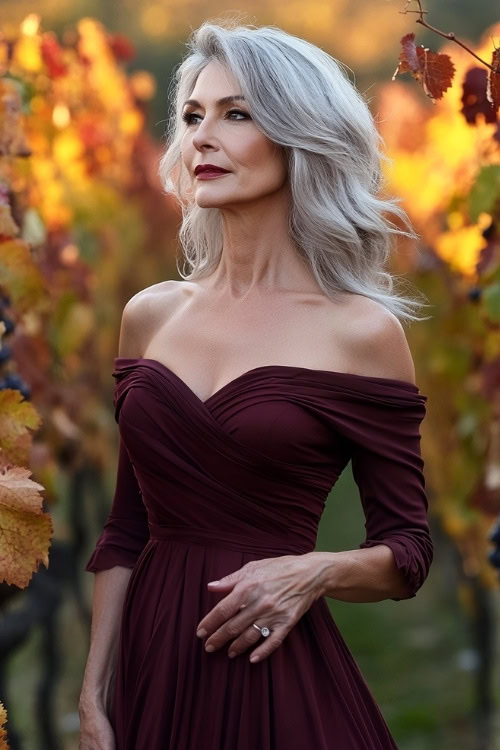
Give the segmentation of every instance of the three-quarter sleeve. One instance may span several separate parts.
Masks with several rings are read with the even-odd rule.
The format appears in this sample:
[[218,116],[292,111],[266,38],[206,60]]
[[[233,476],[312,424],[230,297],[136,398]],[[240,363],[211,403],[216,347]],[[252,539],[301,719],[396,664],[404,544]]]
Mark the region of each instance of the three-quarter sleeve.
[[95,572],[111,568],[118,565],[132,569],[149,539],[148,517],[139,486],[129,454],[121,436],[120,437],[116,484],[111,510],[106,521],[102,532],[98,539],[94,550],[85,567],[86,572]]
[[347,374],[338,375],[336,384],[325,390],[323,414],[329,418],[337,440],[339,436],[345,441],[346,453],[350,460],[354,480],[358,488],[365,519],[365,536],[359,547],[363,549],[383,544],[391,548],[398,569],[402,572],[407,586],[407,595],[403,597],[389,597],[395,601],[413,598],[426,579],[433,559],[433,545],[428,520],[428,504],[421,447],[420,426],[426,414],[427,396],[421,393],[415,384],[395,379]]
[[425,485],[424,462],[421,453],[420,424],[425,414],[425,396],[412,392],[406,401],[387,403],[375,401],[364,405],[351,423],[351,462],[353,477],[358,487],[365,517],[365,539],[359,546],[364,549],[383,543],[391,548],[398,568],[403,574],[408,587],[408,597],[390,597],[395,601],[414,597],[426,578],[433,558],[433,544],[428,523],[428,502]]

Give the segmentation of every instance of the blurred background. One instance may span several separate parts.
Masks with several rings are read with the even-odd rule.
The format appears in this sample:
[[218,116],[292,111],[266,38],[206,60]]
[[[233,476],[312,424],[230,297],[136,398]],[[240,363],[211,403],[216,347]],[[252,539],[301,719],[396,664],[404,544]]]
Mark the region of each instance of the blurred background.
[[[444,32],[453,31],[476,56],[420,25],[398,0],[255,0],[237,5],[196,0],[122,1],[2,0],[0,4],[0,397],[0,459],[12,469],[0,481],[2,583],[0,587],[0,698],[7,713],[8,739],[11,749],[76,750],[78,746],[78,702],[89,642],[93,576],[83,569],[106,519],[114,489],[118,436],[113,414],[113,365],[123,304],[138,290],[177,275],[179,209],[161,193],[157,173],[169,104],[168,91],[173,69],[185,53],[189,32],[205,20],[242,13],[242,23],[272,24],[312,41],[349,66],[352,78],[369,101],[392,161],[385,166],[391,193],[399,195],[422,240],[417,244],[401,240],[391,265],[393,272],[405,275],[429,297],[431,320],[411,325],[407,333],[415,362],[418,386],[429,399],[421,436],[436,557],[427,582],[412,601],[357,604],[328,600],[333,614],[401,750],[500,749],[499,583],[500,553],[500,137],[498,113],[487,98],[489,64],[500,37],[499,12],[489,0],[426,2],[427,22]],[[365,536],[358,491],[347,468],[332,493],[319,529],[318,550],[356,549]],[[456,70],[452,85],[434,103],[411,75],[394,76],[402,36],[414,32],[417,43],[450,57]]]

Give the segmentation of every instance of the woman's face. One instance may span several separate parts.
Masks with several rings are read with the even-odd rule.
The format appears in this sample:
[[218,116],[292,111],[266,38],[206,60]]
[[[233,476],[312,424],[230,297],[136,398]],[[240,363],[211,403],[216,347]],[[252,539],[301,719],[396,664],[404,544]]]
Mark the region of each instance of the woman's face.
[[[229,73],[217,61],[212,61],[201,72],[188,102],[183,106],[184,132],[181,144],[182,162],[190,177],[191,193],[198,206],[207,208],[212,207],[222,208],[237,204],[247,203],[261,199],[281,189],[286,182],[286,169],[282,149],[267,138],[251,119],[246,101],[240,98],[221,103],[217,100],[227,97],[243,97],[237,84]],[[212,179],[203,179],[195,175],[195,168],[202,164],[211,164],[229,171]]]

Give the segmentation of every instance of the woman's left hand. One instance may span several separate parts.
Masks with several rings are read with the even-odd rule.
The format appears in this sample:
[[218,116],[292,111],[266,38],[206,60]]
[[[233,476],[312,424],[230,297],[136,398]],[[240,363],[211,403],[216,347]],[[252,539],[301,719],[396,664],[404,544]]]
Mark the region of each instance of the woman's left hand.
[[[300,555],[287,555],[248,562],[241,568],[215,582],[207,584],[210,590],[228,594],[198,623],[197,636],[207,638],[205,645],[206,651],[214,651],[230,641],[229,654],[239,655],[262,639],[261,645],[253,651],[249,661],[254,662],[268,657],[282,642],[288,633],[301,617],[322,594],[317,561],[314,561],[314,552]],[[254,622],[261,627],[266,626],[272,633],[263,639],[260,632],[253,626]],[[207,633],[200,633],[202,629]]]

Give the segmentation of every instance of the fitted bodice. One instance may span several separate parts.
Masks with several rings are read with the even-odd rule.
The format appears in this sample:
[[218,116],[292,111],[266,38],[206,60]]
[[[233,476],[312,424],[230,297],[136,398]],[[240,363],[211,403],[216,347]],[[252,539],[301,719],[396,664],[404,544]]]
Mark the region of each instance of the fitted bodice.
[[416,385],[401,380],[298,367],[272,365],[253,368],[231,381],[203,402],[169,367],[153,359],[116,357],[113,375],[116,379],[115,415],[147,508],[150,534],[182,533],[183,529],[198,529],[200,534],[233,534],[236,541],[267,545],[300,553],[313,550],[325,501],[347,463],[362,450],[374,458],[392,450],[393,470],[399,462],[414,463],[414,474],[407,475],[422,502],[421,468],[418,426],[425,413],[425,398]]

